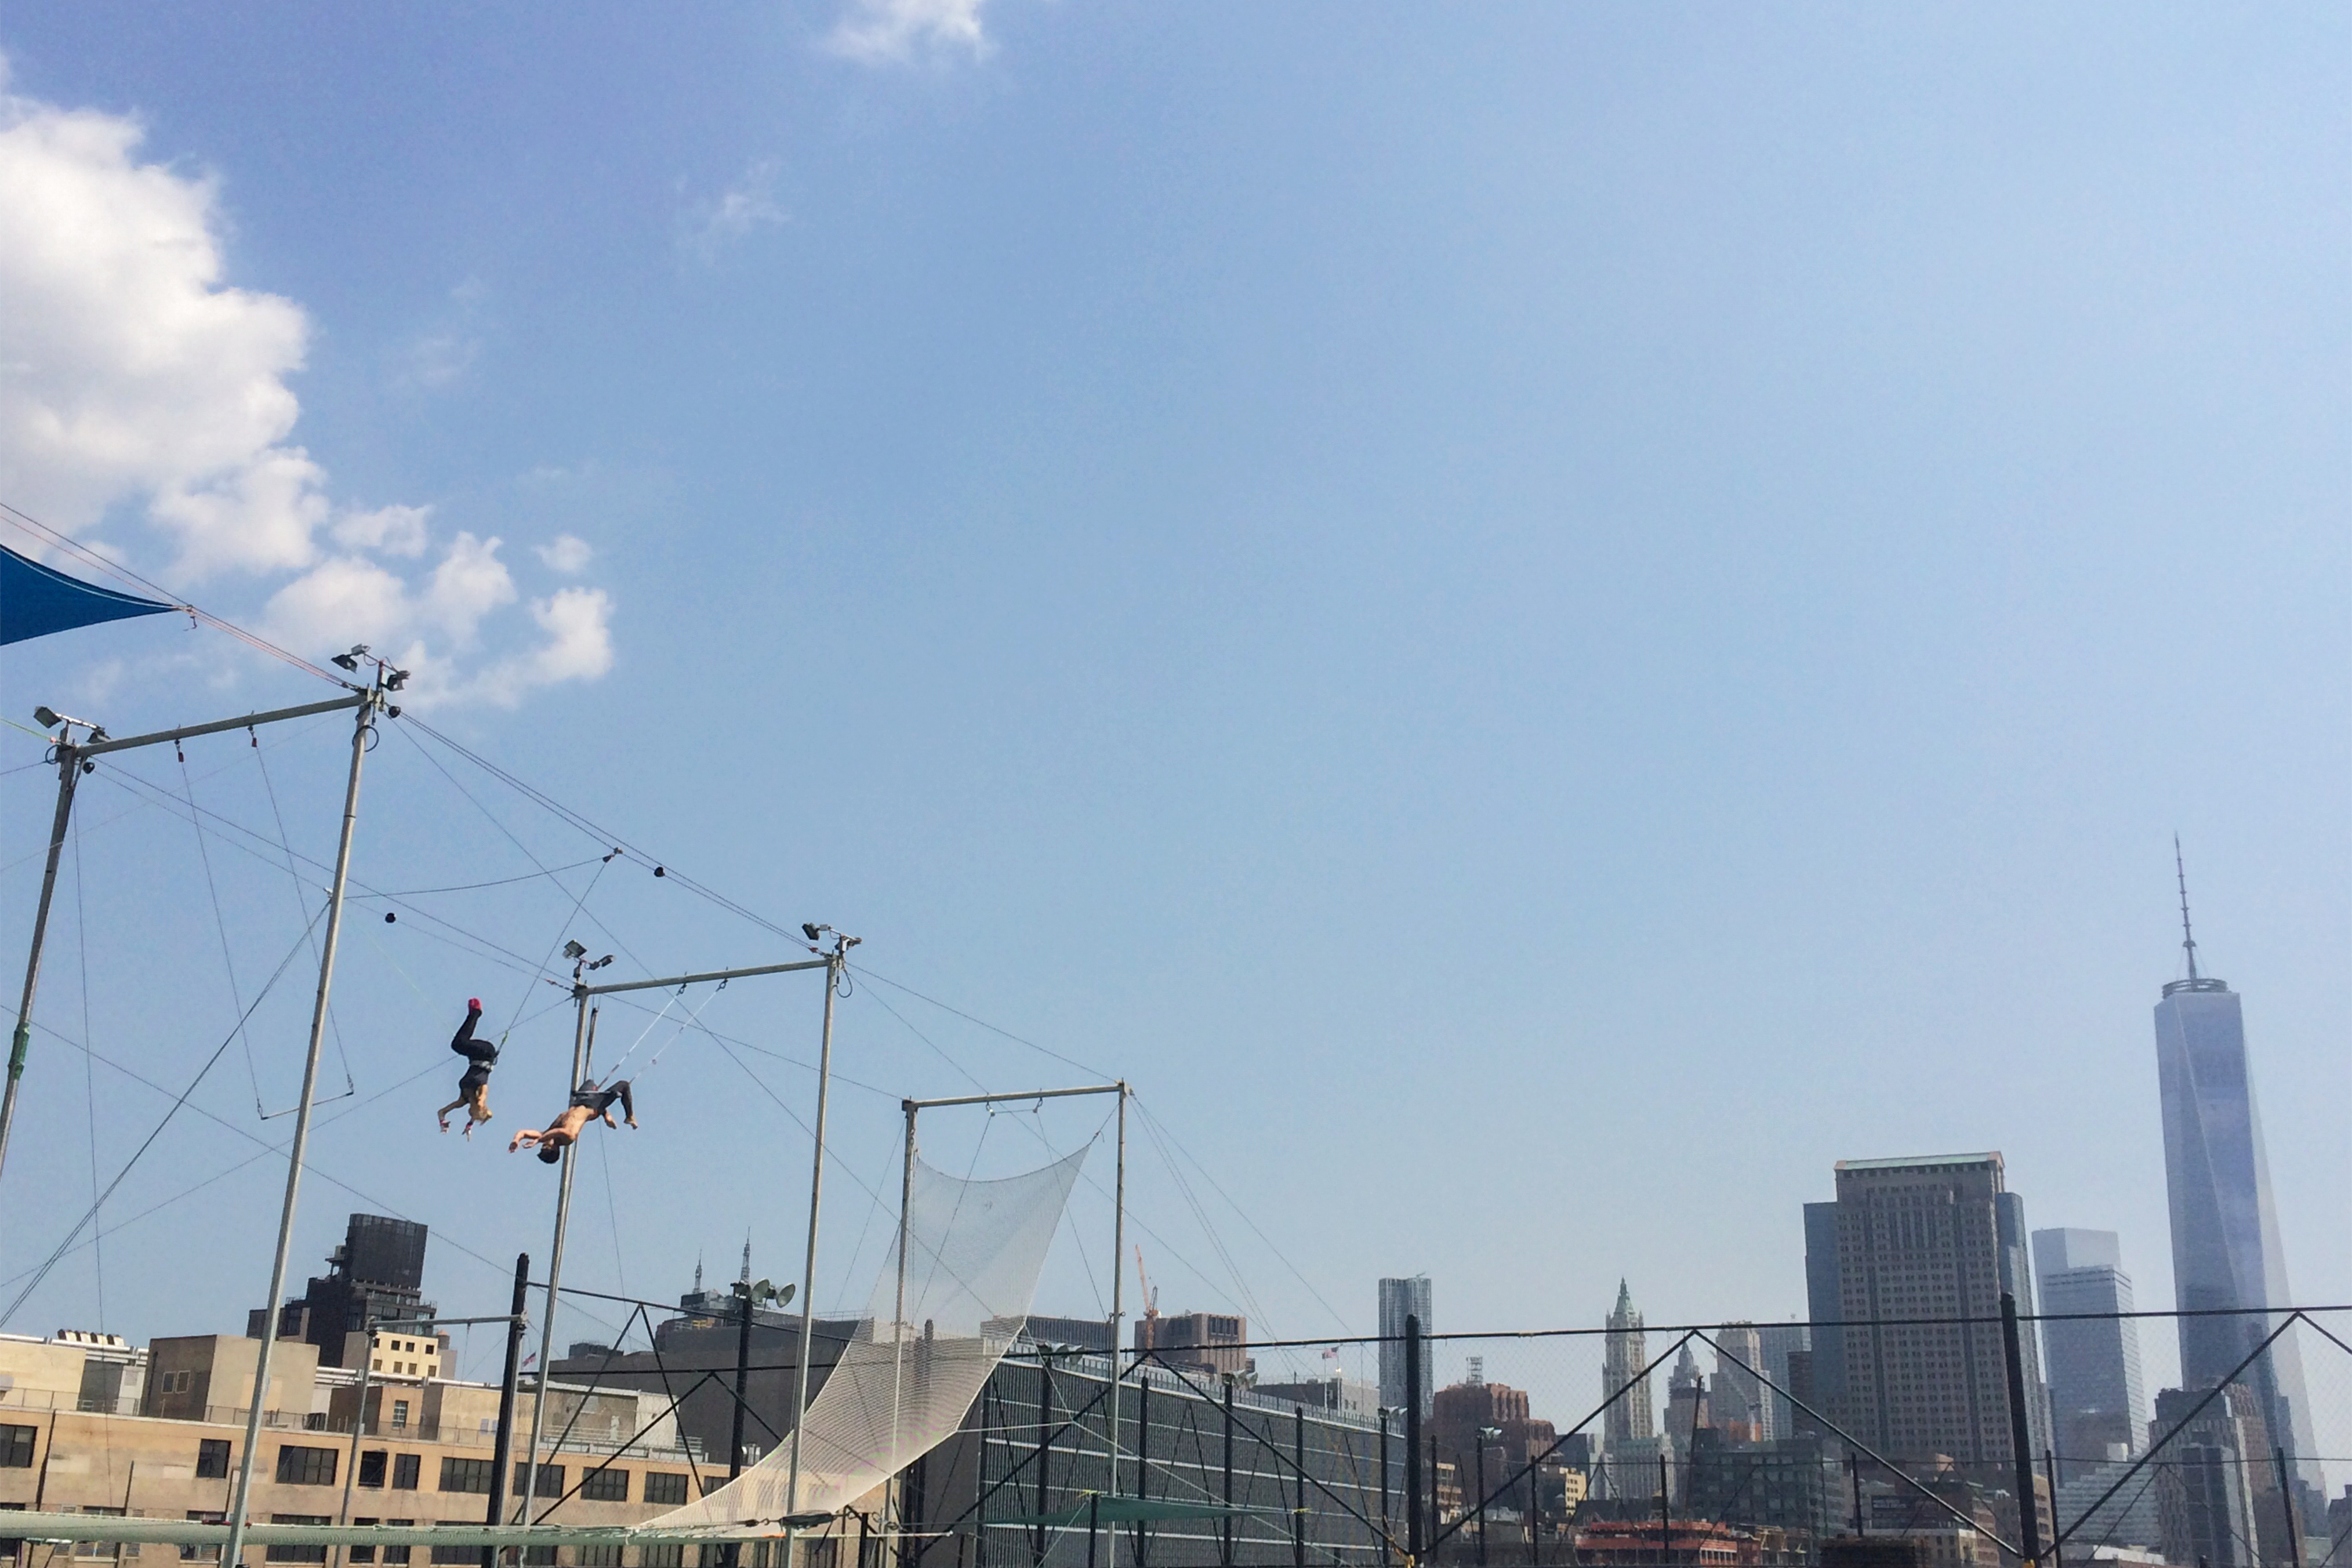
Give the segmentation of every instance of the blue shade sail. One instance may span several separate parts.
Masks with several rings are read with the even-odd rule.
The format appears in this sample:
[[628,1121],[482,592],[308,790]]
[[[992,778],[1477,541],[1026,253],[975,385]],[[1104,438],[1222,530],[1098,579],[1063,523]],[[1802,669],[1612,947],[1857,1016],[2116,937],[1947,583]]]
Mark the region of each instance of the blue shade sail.
[[67,575],[0,545],[0,644],[12,643],[102,622],[168,612],[178,606],[93,585]]

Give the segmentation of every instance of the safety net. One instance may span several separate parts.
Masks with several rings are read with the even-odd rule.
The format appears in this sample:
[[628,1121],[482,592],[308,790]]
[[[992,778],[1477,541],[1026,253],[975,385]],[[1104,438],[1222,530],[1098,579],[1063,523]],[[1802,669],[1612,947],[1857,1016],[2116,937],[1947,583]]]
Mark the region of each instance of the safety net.
[[904,1250],[895,1237],[866,1310],[811,1404],[803,1425],[796,1495],[792,1487],[793,1444],[789,1434],[772,1454],[710,1495],[649,1522],[657,1528],[736,1524],[838,1510],[952,1435],[1025,1321],[1036,1283],[1087,1151],[1037,1170],[1003,1180],[964,1180],[915,1163],[902,1229]]

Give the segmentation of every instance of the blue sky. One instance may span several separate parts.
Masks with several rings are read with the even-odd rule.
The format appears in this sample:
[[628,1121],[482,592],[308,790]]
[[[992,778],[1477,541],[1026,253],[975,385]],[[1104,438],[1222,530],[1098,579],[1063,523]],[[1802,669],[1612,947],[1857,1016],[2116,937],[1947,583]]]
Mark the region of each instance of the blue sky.
[[[2147,1303],[2169,1301],[2149,1005],[2179,969],[2170,835],[2184,835],[2207,964],[2244,991],[2294,1283],[2307,1300],[2347,1300],[2346,813],[2347,18],[2326,8],[1393,8],[912,0],[906,5],[497,10],[17,5],[2,26],[16,136],[74,118],[121,137],[63,164],[176,235],[137,269],[68,260],[26,283],[38,392],[191,434],[137,461],[46,440],[12,393],[3,497],[312,657],[360,637],[422,651],[429,722],[773,919],[859,931],[876,971],[1097,1069],[1118,1074],[1243,1210],[1139,1163],[1137,1203],[1163,1307],[1240,1303],[1278,1334],[1368,1331],[1377,1275],[1429,1270],[1448,1328],[1597,1321],[1622,1274],[1658,1320],[1801,1309],[1800,1213],[1838,1158],[1999,1147],[2034,1223],[2116,1228]],[[574,1266],[658,1297],[751,1235],[767,1273],[798,1254],[808,1079],[779,1067],[774,1102],[693,1036],[648,1083],[645,1131],[611,1139],[614,1246]],[[175,1083],[233,1017],[194,838],[153,808],[89,837],[92,1035]],[[306,699],[310,681],[160,620],[7,649],[5,710],[81,701],[116,730]],[[492,1260],[545,1240],[541,1168],[433,1133],[436,1075],[326,1133],[322,1163]],[[275,1184],[263,1163],[107,1240],[105,1317],[133,1333],[235,1326],[260,1293]],[[899,1095],[1037,1086],[1078,1071],[877,984],[844,1005],[843,1160],[881,1181]],[[495,826],[404,740],[372,763],[360,871],[380,889],[511,876],[593,848],[509,799]],[[352,947],[339,1020],[362,1096],[431,1069],[463,996],[530,991],[495,965]],[[590,904],[651,968],[766,958],[775,940],[622,866]],[[40,1047],[8,1209],[87,1204],[91,1154],[79,1056]],[[587,870],[447,905],[450,917],[535,956],[562,927]],[[249,858],[225,876],[234,966],[264,973],[292,938],[285,879]],[[320,728],[269,752],[296,840],[329,845],[339,741]],[[21,944],[47,786],[37,768],[7,777],[0,934]],[[498,1127],[535,1124],[561,1090],[560,1016],[500,1068]],[[211,1123],[173,1132],[132,1210],[243,1154]],[[97,1319],[96,1258],[63,1263],[11,1330]],[[804,1052],[814,1006],[807,986],[708,1014]],[[149,374],[116,319],[168,335],[238,289],[176,379]],[[499,1268],[436,1252],[444,1308],[489,1308]],[[292,1081],[300,1008],[252,1047],[265,1100]],[[99,1067],[97,1113],[144,1129],[163,1101]],[[1087,1312],[1100,1287],[1071,1246],[1048,1273],[1049,1306]],[[268,821],[261,780],[224,752],[221,809]],[[316,1187],[297,1258],[322,1252],[352,1202]],[[194,1240],[222,1259],[216,1280],[142,1289]],[[208,1079],[199,1101],[261,1134],[241,1080]],[[78,1031],[79,999],[53,966],[43,1006]],[[54,1246],[12,1220],[2,1274]],[[1063,1148],[1097,1126],[1073,1110],[1039,1129]],[[825,1301],[864,1295],[845,1247]]]

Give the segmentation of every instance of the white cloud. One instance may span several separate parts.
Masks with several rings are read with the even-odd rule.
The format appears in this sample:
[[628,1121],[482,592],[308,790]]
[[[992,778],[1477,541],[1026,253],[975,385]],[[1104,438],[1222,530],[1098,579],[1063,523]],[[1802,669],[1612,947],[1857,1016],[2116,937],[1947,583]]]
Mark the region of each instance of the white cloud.
[[593,558],[593,550],[585,541],[566,532],[546,544],[536,547],[536,554],[549,569],[565,575],[576,574],[584,569]]
[[375,551],[387,554],[413,557],[422,554],[427,543],[427,527],[432,507],[394,505],[362,512],[347,512],[336,521],[331,531],[335,542],[349,548]]
[[838,55],[867,64],[903,63],[927,53],[964,53],[974,58],[985,57],[992,47],[982,27],[981,12],[985,0],[853,0],[826,39],[826,46]]
[[[494,539],[458,531],[415,581],[387,563],[424,558],[432,547],[430,507],[337,508],[321,466],[290,438],[300,409],[287,379],[302,366],[310,326],[294,300],[226,284],[216,182],[138,159],[143,131],[134,120],[5,95],[5,58],[0,58],[0,496],[55,528],[85,540],[103,521],[113,534],[138,511],[172,558],[148,571],[181,583],[248,584],[268,595],[258,629],[286,646],[309,653],[356,640],[403,649],[419,701],[473,700],[511,705],[537,685],[599,677],[611,665],[608,595],[572,586],[528,606],[535,637],[508,610],[522,598]],[[461,375],[476,353],[473,340],[454,330],[424,338],[411,353],[410,374],[426,385]],[[589,563],[588,547],[566,535],[541,552],[551,569],[573,574]],[[482,292],[470,280],[452,294],[462,314]],[[128,542],[102,547],[133,563],[146,552]],[[756,204],[725,221],[756,224]]]
[[707,264],[713,262],[726,247],[761,228],[776,226],[785,221],[785,215],[772,194],[778,167],[772,160],[750,164],[741,179],[712,201],[700,203],[688,214],[680,238],[681,247]]

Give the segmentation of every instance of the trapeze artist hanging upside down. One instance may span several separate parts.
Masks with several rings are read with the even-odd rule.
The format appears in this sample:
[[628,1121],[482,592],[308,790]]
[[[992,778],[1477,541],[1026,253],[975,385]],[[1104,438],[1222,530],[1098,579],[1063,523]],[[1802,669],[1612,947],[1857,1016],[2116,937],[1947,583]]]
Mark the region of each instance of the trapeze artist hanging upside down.
[[473,1030],[483,1011],[478,998],[469,999],[467,1016],[451,1042],[451,1049],[467,1059],[468,1064],[458,1082],[458,1098],[436,1111],[441,1131],[448,1131],[450,1113],[463,1106],[469,1114],[463,1134],[469,1139],[475,1124],[493,1119],[487,1100],[487,1086],[499,1055],[499,1047],[474,1037]]
[[561,1159],[562,1148],[576,1142],[579,1135],[591,1120],[600,1119],[609,1127],[618,1127],[610,1115],[610,1108],[617,1100],[629,1127],[636,1128],[630,1081],[624,1079],[600,1089],[593,1080],[583,1084],[572,1095],[568,1108],[543,1131],[527,1129],[519,1132],[509,1147],[510,1152],[528,1145],[537,1145],[541,1161],[553,1164]]

